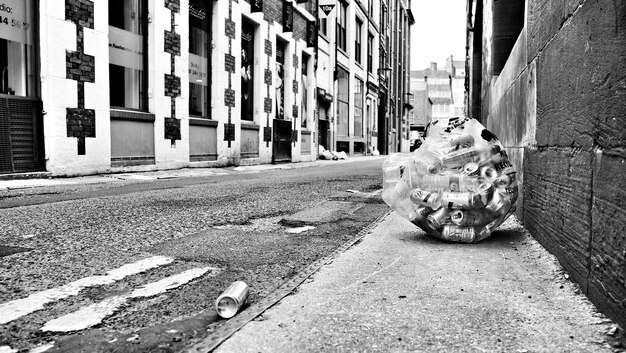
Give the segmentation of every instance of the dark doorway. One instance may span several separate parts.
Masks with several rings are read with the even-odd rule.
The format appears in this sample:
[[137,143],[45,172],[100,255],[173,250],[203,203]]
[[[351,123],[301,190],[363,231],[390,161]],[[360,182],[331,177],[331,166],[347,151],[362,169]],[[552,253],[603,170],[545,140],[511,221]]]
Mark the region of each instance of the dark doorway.
[[272,163],[278,163],[291,162],[291,144],[292,128],[291,121],[287,120],[283,120],[275,119],[273,123],[274,134],[273,143],[273,150]]
[[326,150],[330,148],[329,135],[329,127],[330,125],[328,120],[319,120],[319,145],[323,146]]

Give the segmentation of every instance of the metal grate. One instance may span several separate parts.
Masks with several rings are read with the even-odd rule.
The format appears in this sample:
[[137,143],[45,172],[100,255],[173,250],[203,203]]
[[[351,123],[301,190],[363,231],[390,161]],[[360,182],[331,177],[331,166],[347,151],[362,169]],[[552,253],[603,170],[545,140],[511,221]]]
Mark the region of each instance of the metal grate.
[[22,97],[8,98],[0,98],[0,173],[28,172],[44,170],[43,126],[42,122],[41,105],[41,101]]

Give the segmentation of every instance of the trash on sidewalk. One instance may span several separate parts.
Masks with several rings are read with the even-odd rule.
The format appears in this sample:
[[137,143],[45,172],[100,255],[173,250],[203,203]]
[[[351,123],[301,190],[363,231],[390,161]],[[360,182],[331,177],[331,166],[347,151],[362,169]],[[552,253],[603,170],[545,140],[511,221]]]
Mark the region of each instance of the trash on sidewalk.
[[325,160],[337,160],[341,159],[345,160],[349,156],[347,156],[346,152],[343,151],[339,152],[326,150],[322,145],[320,145],[318,151],[319,158]]
[[246,301],[249,294],[249,288],[245,282],[241,281],[235,281],[218,297],[215,303],[217,313],[223,318],[231,318],[236,314]]
[[486,238],[514,211],[519,190],[515,170],[501,144],[495,136],[476,120],[466,119],[451,120],[448,124],[434,122],[423,144],[412,153],[398,153],[390,155],[383,163],[383,200],[399,214],[413,223],[429,235],[449,241],[464,242],[477,242]]

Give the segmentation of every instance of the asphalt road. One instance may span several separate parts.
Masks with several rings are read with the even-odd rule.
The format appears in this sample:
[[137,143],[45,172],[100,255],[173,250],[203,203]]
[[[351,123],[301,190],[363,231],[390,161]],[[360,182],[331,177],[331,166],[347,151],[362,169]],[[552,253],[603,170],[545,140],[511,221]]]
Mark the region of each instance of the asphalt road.
[[129,180],[104,183],[61,185],[0,192],[0,352],[38,348],[46,352],[67,351],[177,351],[190,341],[207,335],[224,323],[213,311],[215,298],[235,280],[244,280],[251,288],[247,306],[265,298],[318,259],[328,255],[389,209],[379,198],[369,198],[349,190],[371,193],[381,188],[380,158],[350,163],[247,173],[229,169],[215,175],[169,179]]

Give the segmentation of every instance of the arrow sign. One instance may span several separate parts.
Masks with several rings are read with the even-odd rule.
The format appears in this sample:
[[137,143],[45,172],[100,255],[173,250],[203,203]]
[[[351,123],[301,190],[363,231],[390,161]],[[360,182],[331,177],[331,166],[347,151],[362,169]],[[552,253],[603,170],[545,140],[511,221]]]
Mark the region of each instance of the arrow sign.
[[320,8],[324,13],[327,17],[331,13],[335,6],[334,4],[330,5],[321,5]]

